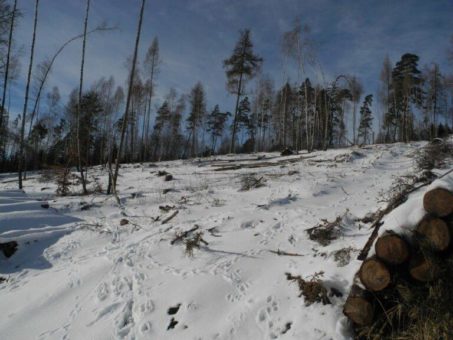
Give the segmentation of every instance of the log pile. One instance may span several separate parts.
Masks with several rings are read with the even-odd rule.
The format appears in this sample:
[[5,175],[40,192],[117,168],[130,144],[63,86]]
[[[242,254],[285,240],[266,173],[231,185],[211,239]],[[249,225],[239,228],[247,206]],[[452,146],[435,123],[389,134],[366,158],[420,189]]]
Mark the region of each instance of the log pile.
[[[355,278],[355,282],[345,303],[343,312],[353,324],[358,338],[370,338],[369,334],[378,328],[377,324],[379,319],[384,321],[379,323],[380,331],[383,339],[385,334],[383,323],[393,332],[395,326],[391,320],[391,314],[405,298],[402,289],[413,291],[423,289],[440,281],[444,282],[449,280],[445,275],[446,270],[453,273],[450,269],[453,256],[453,247],[451,239],[453,235],[453,192],[439,188],[427,191],[423,199],[423,204],[426,214],[416,227],[411,235],[399,235],[392,231],[388,231],[381,235],[374,244],[375,254],[364,260]],[[453,289],[453,281],[449,283]]]

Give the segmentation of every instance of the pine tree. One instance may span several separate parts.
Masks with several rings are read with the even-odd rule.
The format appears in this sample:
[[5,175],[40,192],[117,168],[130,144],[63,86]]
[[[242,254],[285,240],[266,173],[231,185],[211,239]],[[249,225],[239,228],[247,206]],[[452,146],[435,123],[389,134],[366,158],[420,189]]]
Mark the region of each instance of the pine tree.
[[201,82],[199,82],[192,88],[191,92],[189,102],[190,100],[190,111],[189,115],[187,119],[187,128],[190,133],[191,139],[191,157],[195,157],[198,152],[197,146],[198,142],[198,130],[202,125],[206,115],[206,104],[205,93]]
[[168,157],[172,159],[178,158],[181,154],[183,142],[184,137],[181,131],[182,114],[185,109],[186,105],[186,100],[184,95],[181,95],[176,104],[175,107],[170,114],[169,123],[170,136],[171,140],[170,145]]
[[273,106],[274,85],[271,79],[267,77],[264,77],[259,80],[257,87],[257,93],[254,102],[253,109],[256,113],[257,118],[258,138],[258,151],[264,151],[266,138],[266,132],[268,132],[271,119],[271,114]]
[[96,155],[95,149],[99,150],[99,145],[100,139],[98,138],[101,118],[104,111],[99,95],[94,91],[90,91],[82,95],[82,99],[79,106],[78,98],[73,91],[67,106],[67,112],[72,122],[71,128],[75,145],[74,150],[78,151],[77,141],[76,137],[78,136],[80,143],[80,152],[82,164],[96,164],[95,154]]
[[398,137],[400,141],[408,142],[412,138],[414,125],[413,124],[414,118],[412,112],[411,104],[412,104],[419,108],[422,104],[423,100],[423,92],[422,87],[423,81],[420,70],[418,68],[418,62],[419,58],[416,54],[405,53],[397,63],[392,72],[392,94],[394,97],[390,110],[395,117],[396,122],[398,126]]
[[207,123],[207,130],[211,135],[211,153],[215,153],[217,144],[217,141],[223,134],[226,122],[231,114],[228,112],[221,112],[219,106],[217,104],[208,116]]
[[145,57],[144,64],[145,70],[149,76],[148,80],[146,82],[147,93],[148,97],[146,111],[144,121],[143,142],[144,146],[143,155],[143,159],[149,157],[148,153],[150,133],[151,110],[152,104],[152,99],[155,93],[155,86],[156,88],[155,80],[159,72],[159,66],[161,62],[160,58],[159,47],[159,42],[157,37],[153,39],[153,40],[147,52]]
[[164,129],[170,120],[171,114],[169,106],[168,101],[164,101],[160,108],[158,109],[153,130],[153,136],[152,138],[154,146],[153,159],[158,160],[161,153],[159,150],[162,150],[161,139]]
[[252,79],[260,69],[263,59],[253,53],[253,44],[250,37],[250,30],[247,29],[240,32],[240,38],[235,47],[232,55],[228,59],[224,60],[224,65],[228,82],[227,83],[228,90],[232,93],[236,95],[236,102],[233,119],[232,134],[231,138],[230,153],[235,151],[235,146],[237,127],[238,122],[237,118],[239,111],[239,105],[241,97],[243,94],[246,81]]
[[361,143],[366,144],[370,142],[369,138],[371,137],[372,127],[372,122],[373,120],[372,113],[370,108],[372,104],[373,96],[370,94],[366,96],[360,109],[360,122],[358,132],[358,142],[361,137],[363,142]]

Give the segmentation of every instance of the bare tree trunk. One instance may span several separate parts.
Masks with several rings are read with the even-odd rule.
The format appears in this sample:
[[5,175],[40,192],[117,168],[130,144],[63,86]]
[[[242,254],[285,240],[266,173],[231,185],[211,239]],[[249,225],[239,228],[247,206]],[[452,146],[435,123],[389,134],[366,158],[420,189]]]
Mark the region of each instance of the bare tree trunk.
[[353,144],[355,145],[357,144],[356,135],[356,107],[357,105],[355,97],[353,100]]
[[[6,100],[7,87],[9,74],[10,59],[11,55],[13,35],[14,25],[16,13],[17,4],[17,0],[14,1],[13,10],[11,16],[11,20],[9,36],[8,41],[8,48],[7,52],[5,70],[3,86],[3,90],[2,101],[0,109],[0,131],[2,131],[4,122],[3,119],[5,110],[4,109],[5,104]],[[0,140],[0,152],[2,149],[2,140]]]
[[119,172],[120,158],[124,142],[124,138],[128,122],[128,113],[131,100],[132,89],[134,81],[134,78],[137,60],[138,50],[140,39],[143,16],[146,0],[142,0],[141,8],[140,12],[135,45],[131,72],[129,81],[129,85],[126,103],[125,113],[124,114],[121,132],[120,143],[118,148],[114,174],[113,177],[113,191],[116,192],[117,180]]
[[241,72],[238,84],[238,90],[236,96],[237,96],[236,100],[235,111],[233,122],[233,127],[232,136],[229,153],[234,153],[235,151],[235,143],[237,124],[237,117],[239,105],[239,102],[242,90],[242,80],[243,76],[242,72]]
[[34,24],[32,41],[29,66],[27,78],[23,111],[22,116],[20,136],[19,156],[18,169],[18,179],[19,189],[23,188],[22,178],[22,174],[24,166],[24,155],[25,123],[28,105],[30,85],[31,81],[31,77],[33,66],[34,52],[36,37],[36,33],[38,17],[39,0],[36,0],[35,5]]
[[[324,92],[325,117],[324,136],[324,141],[323,150],[326,151],[328,147],[328,129],[330,117],[329,107],[328,100],[327,90],[326,89]],[[327,89],[327,85],[326,88]]]
[[155,65],[154,61],[153,61],[150,78],[150,85],[148,103],[148,108],[146,116],[146,125],[145,140],[145,144],[144,153],[145,157],[149,158],[149,148],[150,138],[149,134],[150,128],[150,121],[152,104],[152,100],[154,88],[153,84],[155,69]]
[[85,57],[86,43],[87,29],[89,13],[90,5],[90,0],[87,0],[86,5],[86,11],[84,25],[83,41],[82,50],[81,66],[80,71],[80,79],[78,97],[77,109],[77,113],[76,136],[78,165],[82,183],[83,190],[83,194],[87,194],[86,181],[84,175],[82,160],[81,154],[80,141],[80,121],[81,107],[83,86],[84,68]]
[[305,96],[304,100],[305,104],[305,111],[306,129],[306,140],[307,152],[311,152],[310,148],[309,147],[309,126],[308,107],[308,96],[307,83],[305,80],[304,93],[305,91]]

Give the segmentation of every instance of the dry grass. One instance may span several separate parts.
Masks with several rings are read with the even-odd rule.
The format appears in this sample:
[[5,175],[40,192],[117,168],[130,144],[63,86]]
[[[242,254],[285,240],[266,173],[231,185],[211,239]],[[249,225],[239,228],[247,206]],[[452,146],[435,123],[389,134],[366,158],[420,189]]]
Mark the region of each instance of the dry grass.
[[71,185],[70,178],[71,175],[70,168],[64,167],[57,170],[56,169],[57,177],[56,179],[57,183],[57,187],[56,194],[59,196],[66,196],[70,194],[70,191],[69,186]]
[[308,234],[310,239],[319,243],[320,245],[325,246],[329,245],[332,241],[338,239],[341,235],[341,229],[345,218],[349,211],[347,210],[343,215],[337,216],[335,220],[331,222],[323,218],[320,223],[314,227],[310,228],[306,230]]
[[257,177],[253,174],[249,174],[244,176],[241,178],[241,186],[240,191],[248,191],[252,189],[263,187],[265,185],[264,182],[265,182],[264,177]]
[[194,249],[199,249],[202,243],[208,246],[208,242],[207,242],[202,238],[203,234],[202,232],[198,232],[194,234],[192,238],[189,238],[185,240],[185,252],[187,256],[192,257],[193,257],[194,253]]
[[294,276],[290,273],[286,273],[287,280],[297,283],[300,291],[299,297],[304,296],[306,307],[316,302],[321,303],[325,305],[331,303],[328,297],[328,292],[322,283],[320,279],[324,273],[322,272],[318,272],[311,276],[310,280],[306,280],[299,276]]

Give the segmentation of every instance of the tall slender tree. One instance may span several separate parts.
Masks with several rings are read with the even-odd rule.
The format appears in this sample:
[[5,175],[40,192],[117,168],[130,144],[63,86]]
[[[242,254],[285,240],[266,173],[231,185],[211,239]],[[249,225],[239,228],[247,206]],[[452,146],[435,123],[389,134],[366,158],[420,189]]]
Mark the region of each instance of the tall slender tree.
[[195,157],[197,153],[198,136],[198,132],[205,118],[206,114],[206,102],[204,89],[202,84],[198,81],[192,89],[191,92],[189,102],[190,100],[190,111],[189,115],[187,119],[187,128],[190,134],[191,138],[191,157]]
[[445,111],[445,106],[441,104],[446,101],[445,85],[445,80],[441,72],[438,64],[435,63],[424,70],[425,94],[424,108],[426,113],[426,118],[428,118],[430,134],[430,139],[438,137],[438,119]]
[[[297,83],[300,84],[302,80],[302,75],[306,74],[306,65],[315,65],[315,52],[313,40],[310,37],[311,28],[307,25],[302,25],[301,18],[295,18],[292,29],[283,33],[282,40],[282,52],[285,58],[289,58],[295,61],[297,65]],[[303,82],[304,88],[303,101],[298,100],[294,103],[295,105],[292,109],[294,118],[296,117],[301,118],[302,112],[302,105],[305,118],[305,130],[307,150],[310,152],[310,136],[313,140],[313,135],[315,118],[310,116],[310,114],[316,114],[315,110],[309,110],[309,90],[307,82]],[[293,128],[293,136],[297,135],[299,133],[297,123]],[[282,102],[287,102],[286,94],[290,92],[283,92],[281,98]],[[293,143],[293,147],[297,148],[295,140]],[[284,80],[288,83],[288,78]],[[282,107],[286,107],[283,103]]]
[[371,108],[373,96],[370,94],[366,96],[360,109],[360,121],[358,131],[358,141],[361,137],[364,145],[370,142],[370,138],[372,133],[372,124],[373,118]]
[[[3,125],[8,119],[4,119],[5,113],[5,106],[6,100],[7,88],[9,77],[10,62],[12,50],[13,34],[17,12],[17,0],[14,0],[13,8],[11,14],[9,18],[10,22],[6,59],[5,65],[2,96],[2,100],[0,108],[0,132],[2,132],[4,128]],[[0,153],[2,153],[3,145],[3,138],[0,138]],[[9,8],[1,6],[0,7],[3,11],[7,11]]]
[[389,142],[394,141],[392,132],[392,128],[395,129],[395,120],[390,109],[390,105],[393,99],[391,95],[392,83],[392,67],[391,62],[388,56],[386,56],[383,63],[380,75],[380,79],[381,83],[379,91],[379,99],[381,103],[383,110],[382,125],[384,142]]
[[117,152],[117,156],[116,160],[115,169],[112,182],[113,186],[113,191],[116,192],[117,180],[119,172],[120,160],[122,150],[124,143],[124,139],[126,131],[128,124],[128,114],[130,106],[132,91],[133,86],[134,82],[135,71],[137,62],[138,51],[140,40],[144,11],[146,0],[142,0],[137,29],[135,45],[134,52],[131,69],[128,89],[126,103],[125,112],[123,118],[121,130],[120,143]]
[[227,78],[227,87],[230,92],[231,93],[236,95],[236,101],[233,119],[232,136],[231,135],[230,153],[235,151],[235,147],[237,124],[237,120],[239,105],[241,97],[244,93],[244,89],[246,82],[254,77],[260,69],[263,59],[253,52],[253,44],[251,40],[251,34],[249,29],[246,29],[240,32],[240,37],[235,47],[231,56],[223,62]]
[[352,140],[354,144],[357,144],[357,127],[356,129],[357,120],[356,113],[357,109],[357,105],[359,104],[363,91],[363,86],[357,77],[353,76],[349,78],[350,91],[352,96],[352,101],[353,107],[352,116],[353,134],[353,138]]
[[82,159],[81,149],[80,126],[80,120],[82,100],[82,96],[84,75],[85,54],[86,50],[86,42],[88,22],[89,16],[90,4],[90,0],[86,0],[86,9],[85,13],[84,26],[82,48],[81,64],[80,71],[80,77],[78,95],[77,111],[76,122],[76,139],[77,157],[77,161],[81,179],[83,192],[85,194],[87,194],[86,180],[85,178]]
[[25,92],[24,104],[21,121],[20,137],[20,141],[18,167],[18,179],[19,189],[23,188],[22,178],[24,166],[25,158],[24,160],[25,134],[25,125],[27,113],[30,87],[34,56],[35,45],[37,28],[39,8],[39,0],[36,0],[35,3],[34,20],[32,41],[31,45],[29,67],[27,77],[26,87]]
[[207,125],[207,129],[211,136],[211,153],[215,153],[216,151],[217,142],[218,138],[222,137],[227,119],[231,114],[228,112],[221,112],[219,106],[217,104],[208,116]]
[[159,42],[157,37],[153,39],[153,40],[146,54],[144,64],[145,70],[149,76],[147,83],[147,87],[148,97],[144,123],[145,128],[143,134],[143,141],[144,147],[143,154],[143,158],[149,157],[150,130],[151,113],[152,103],[152,99],[155,93],[155,80],[159,72],[159,66],[161,62],[160,58],[159,47]]
[[416,107],[420,108],[423,102],[423,90],[422,88],[423,80],[421,76],[421,72],[418,68],[419,56],[406,52],[396,64],[392,71],[392,90],[394,98],[391,108],[395,113],[395,117],[398,125],[398,137],[400,141],[409,142],[413,135],[414,119],[412,108],[412,104]]

